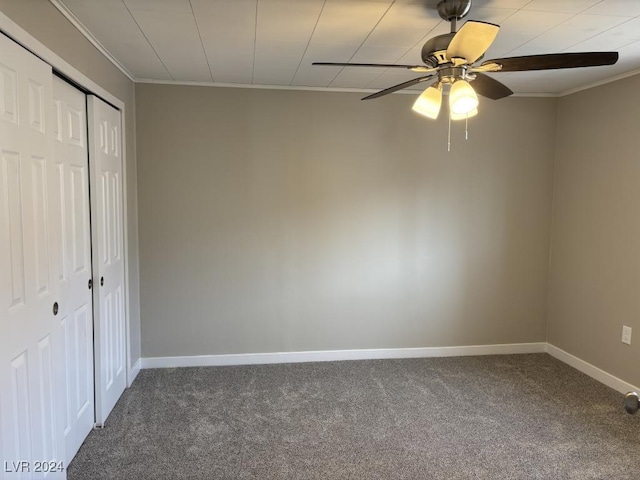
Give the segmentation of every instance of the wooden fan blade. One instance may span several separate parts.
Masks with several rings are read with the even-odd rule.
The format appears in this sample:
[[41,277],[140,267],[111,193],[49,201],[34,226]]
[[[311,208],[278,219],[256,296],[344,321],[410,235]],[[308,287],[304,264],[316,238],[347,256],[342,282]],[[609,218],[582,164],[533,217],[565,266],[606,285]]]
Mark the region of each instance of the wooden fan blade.
[[448,46],[446,54],[448,59],[461,58],[466,60],[466,63],[470,64],[476,61],[484,54],[494,41],[499,31],[500,27],[494,24],[476,21],[467,21],[455,35]]
[[487,75],[480,73],[475,73],[476,77],[475,80],[471,81],[471,85],[476,93],[492,100],[497,100],[512,95],[514,92],[502,83]]
[[582,53],[564,53],[513,57],[489,60],[482,63],[482,66],[493,64],[500,65],[502,68],[496,71],[507,72],[555,69],[611,65],[616,63],[619,57],[618,52],[586,52]]
[[428,75],[426,76],[420,77],[401,83],[380,91],[365,97],[360,100],[374,99],[403,89],[417,84],[428,80],[434,76],[432,75]]
[[351,63],[329,62],[313,62],[312,65],[319,66],[329,66],[352,67],[370,67],[393,68],[397,68],[406,69],[418,72],[426,72],[435,71],[435,69],[427,67],[423,65],[410,65],[388,64],[380,64],[358,63]]

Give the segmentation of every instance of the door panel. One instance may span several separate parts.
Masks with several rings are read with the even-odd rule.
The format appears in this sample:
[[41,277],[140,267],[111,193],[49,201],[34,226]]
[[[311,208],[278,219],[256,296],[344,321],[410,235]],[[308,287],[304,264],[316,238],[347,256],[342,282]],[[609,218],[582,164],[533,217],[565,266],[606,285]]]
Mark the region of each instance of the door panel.
[[60,311],[65,363],[65,400],[64,429],[67,462],[71,461],[94,424],[93,380],[93,334],[92,293],[88,282],[92,280],[89,207],[89,165],[87,143],[86,95],[63,80],[55,77],[53,81],[54,131],[54,158],[58,181],[61,185],[61,229],[63,233],[61,244],[62,267],[59,273],[61,280],[61,295],[64,300]]
[[12,309],[25,304],[25,277],[23,235],[22,215],[21,208],[22,203],[20,189],[21,191],[20,158],[19,153],[2,150],[2,180],[5,221],[10,266],[6,273],[10,277],[11,293],[8,307]]
[[94,293],[94,302],[98,305],[94,322],[96,339],[95,345],[96,411],[96,422],[102,425],[126,387],[126,350],[124,293],[125,289],[123,249],[123,240],[121,129],[120,112],[96,97],[88,96],[91,155],[91,181],[92,197],[96,200],[91,205],[95,228],[93,232],[94,262],[95,277],[99,280]]
[[46,217],[46,201],[47,197],[45,177],[46,177],[46,171],[45,158],[37,156],[31,156],[31,179],[33,215],[35,266],[36,291],[38,296],[41,297],[49,293],[49,279],[50,269],[49,267],[48,236],[47,232],[48,228]]
[[[60,182],[52,157],[52,75],[50,67],[4,36],[0,35],[0,332],[0,438],[2,470],[0,475],[5,478],[44,478],[44,474],[33,472],[36,461],[65,461],[62,418],[63,390],[60,316],[54,314],[54,301],[60,307],[63,303],[60,293]],[[65,478],[64,472],[52,472],[46,478]]]

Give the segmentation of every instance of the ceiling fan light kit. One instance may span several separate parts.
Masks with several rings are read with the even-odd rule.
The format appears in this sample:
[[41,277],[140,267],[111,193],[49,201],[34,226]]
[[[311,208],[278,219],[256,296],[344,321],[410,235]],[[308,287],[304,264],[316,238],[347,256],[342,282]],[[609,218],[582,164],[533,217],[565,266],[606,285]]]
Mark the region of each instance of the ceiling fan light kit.
[[465,80],[459,78],[451,87],[449,98],[450,109],[451,113],[459,115],[465,115],[472,111],[477,109],[479,101],[475,92],[469,83]]
[[477,108],[467,113],[462,114],[458,114],[451,112],[450,113],[450,118],[452,121],[461,120],[466,120],[470,118],[474,117],[478,114],[478,110]]
[[442,88],[439,82],[425,89],[415,102],[412,107],[414,111],[429,118],[434,119],[438,117],[442,101]]
[[436,82],[423,91],[414,104],[413,110],[431,119],[437,119],[441,107],[443,92],[449,89],[449,120],[467,119],[477,114],[478,94],[494,101],[514,94],[510,88],[485,73],[511,72],[601,66],[615,64],[618,59],[618,52],[594,52],[545,54],[487,60],[478,65],[498,34],[500,27],[491,23],[469,20],[457,31],[457,22],[468,14],[471,8],[472,0],[441,0],[436,7],[440,18],[451,23],[451,33],[440,35],[430,39],[424,44],[421,55],[424,65],[379,64],[314,62],[313,65],[352,67],[375,67],[403,69],[418,73],[427,74],[366,96],[362,100],[373,99],[437,78]]

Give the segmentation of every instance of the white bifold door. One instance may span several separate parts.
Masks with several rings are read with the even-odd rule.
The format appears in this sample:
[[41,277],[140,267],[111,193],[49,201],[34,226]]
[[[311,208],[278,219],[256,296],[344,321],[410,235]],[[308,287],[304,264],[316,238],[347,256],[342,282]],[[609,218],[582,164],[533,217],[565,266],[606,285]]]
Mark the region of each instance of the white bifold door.
[[60,217],[60,172],[52,160],[52,72],[49,66],[0,34],[0,409],[1,451],[0,476],[8,478],[64,478],[66,474],[55,467],[58,462],[64,462],[63,417],[59,408],[63,403],[64,372],[58,367],[61,361],[61,285],[63,274],[60,258],[61,244]]
[[61,186],[60,209],[62,213],[60,220],[61,242],[60,256],[62,263],[60,274],[61,287],[60,306],[61,347],[63,356],[64,385],[63,424],[65,440],[65,459],[68,464],[75,455],[94,425],[93,321],[90,211],[89,194],[89,166],[87,132],[86,95],[62,79],[53,77],[53,110],[54,162]]
[[95,424],[102,425],[126,387],[126,309],[121,112],[54,76],[50,66],[0,33],[0,479],[66,478],[66,468]]
[[91,157],[92,213],[94,256],[94,277],[97,283],[94,296],[96,321],[95,341],[96,423],[102,425],[126,387],[125,288],[124,263],[122,150],[121,143],[121,121],[120,112],[97,97],[89,95],[88,100],[90,153]]

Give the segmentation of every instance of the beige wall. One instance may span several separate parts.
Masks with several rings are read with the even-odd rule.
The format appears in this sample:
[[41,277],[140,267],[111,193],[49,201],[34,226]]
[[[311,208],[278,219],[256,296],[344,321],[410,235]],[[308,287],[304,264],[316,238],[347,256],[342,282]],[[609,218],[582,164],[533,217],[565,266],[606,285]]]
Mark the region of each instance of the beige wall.
[[[636,76],[562,98],[559,103],[557,160],[553,214],[553,236],[551,262],[548,341],[590,363],[634,385],[640,385],[640,159],[637,140],[640,132],[640,77]],[[631,346],[621,344],[622,325],[632,326],[634,338]]]
[[498,102],[482,101],[480,118],[470,122],[470,140],[465,142],[463,124],[454,124],[452,153],[446,151],[446,120],[434,123],[409,111],[415,96],[397,95],[362,103],[358,94],[152,85],[136,85],[139,183],[142,328],[142,352],[144,357],[184,355],[364,348],[437,346],[545,341],[551,199],[557,99],[512,98]]
[[129,278],[131,309],[130,325],[131,329],[131,359],[134,363],[140,356],[139,269],[138,270],[137,189],[135,135],[135,91],[134,84],[107,60],[48,0],[0,0],[0,11],[54,52],[99,85],[125,103],[127,150],[127,176],[129,251]]

